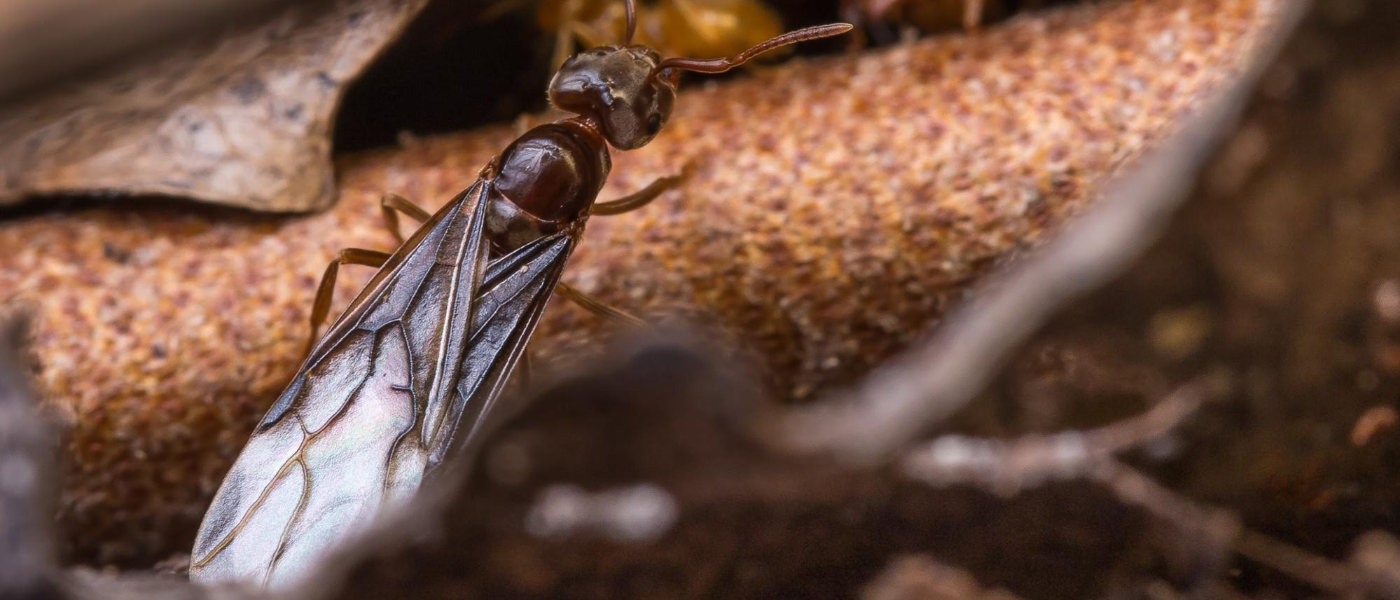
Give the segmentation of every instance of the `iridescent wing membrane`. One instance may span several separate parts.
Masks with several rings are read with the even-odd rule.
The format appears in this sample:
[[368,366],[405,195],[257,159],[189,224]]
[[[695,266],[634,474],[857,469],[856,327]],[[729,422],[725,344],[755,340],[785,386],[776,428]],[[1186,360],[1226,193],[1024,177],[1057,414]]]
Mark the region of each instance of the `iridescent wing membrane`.
[[191,580],[206,582],[250,582],[275,587],[296,581],[335,545],[365,529],[380,510],[408,498],[424,478],[474,431],[520,357],[578,235],[557,232],[490,261],[483,229],[486,206],[494,195],[490,181],[480,181],[437,213],[396,251],[311,352],[298,374],[260,423],[215,496],[196,539],[190,569]]

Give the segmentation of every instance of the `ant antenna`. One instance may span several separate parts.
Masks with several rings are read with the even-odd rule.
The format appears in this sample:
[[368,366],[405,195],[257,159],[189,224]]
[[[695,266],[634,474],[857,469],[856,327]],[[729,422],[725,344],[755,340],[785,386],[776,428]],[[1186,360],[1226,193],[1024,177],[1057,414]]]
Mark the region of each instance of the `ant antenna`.
[[[765,52],[782,47],[802,42],[843,34],[853,29],[853,25],[846,23],[837,23],[805,28],[778,36],[761,43],[731,58],[703,59],[681,58],[667,58],[658,65],[658,70],[675,69],[711,74],[722,73],[740,65]],[[627,0],[630,9],[632,0]]]
[[626,36],[624,46],[631,46],[634,38],[636,27],[636,12],[634,0],[625,0],[626,16]]

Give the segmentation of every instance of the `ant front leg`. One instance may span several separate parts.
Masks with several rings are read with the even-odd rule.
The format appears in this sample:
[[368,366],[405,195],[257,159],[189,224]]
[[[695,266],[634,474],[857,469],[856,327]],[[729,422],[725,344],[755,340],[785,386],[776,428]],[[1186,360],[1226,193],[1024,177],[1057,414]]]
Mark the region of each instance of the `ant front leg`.
[[405,240],[401,233],[399,225],[398,214],[401,213],[419,223],[426,221],[431,217],[430,213],[403,197],[392,193],[385,193],[381,199],[381,209],[385,226],[396,239],[401,246]]
[[309,336],[306,353],[309,355],[317,340],[318,331],[328,315],[340,265],[353,264],[376,267],[382,267],[391,255],[387,253],[359,248],[348,248],[340,251],[339,255],[328,264],[317,290],[310,319],[311,330]]
[[678,188],[680,184],[690,177],[693,171],[693,164],[687,164],[679,174],[661,177],[642,189],[634,193],[615,200],[595,203],[590,212],[592,216],[609,216],[621,214],[635,210],[645,206],[667,191]]

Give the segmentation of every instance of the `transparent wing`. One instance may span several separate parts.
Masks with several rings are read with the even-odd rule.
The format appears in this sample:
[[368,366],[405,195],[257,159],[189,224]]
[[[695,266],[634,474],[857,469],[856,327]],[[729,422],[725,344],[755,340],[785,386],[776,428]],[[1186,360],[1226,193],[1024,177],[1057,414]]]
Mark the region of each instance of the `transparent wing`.
[[558,233],[535,241],[492,263],[474,306],[469,352],[464,355],[455,384],[455,393],[447,397],[451,401],[444,405],[440,425],[430,418],[425,427],[430,470],[459,448],[480,428],[484,421],[482,417],[499,396],[502,388],[519,361],[576,243],[579,231],[570,234]]
[[450,403],[471,330],[472,306],[485,273],[487,250],[482,231],[489,184],[481,181],[440,211],[391,257],[313,350],[297,376],[272,407],[233,466],[205,516],[192,553],[190,579],[205,582],[244,581],[274,586],[294,581],[334,544],[363,529],[382,506],[415,490],[427,466],[428,452],[419,433],[425,416]]

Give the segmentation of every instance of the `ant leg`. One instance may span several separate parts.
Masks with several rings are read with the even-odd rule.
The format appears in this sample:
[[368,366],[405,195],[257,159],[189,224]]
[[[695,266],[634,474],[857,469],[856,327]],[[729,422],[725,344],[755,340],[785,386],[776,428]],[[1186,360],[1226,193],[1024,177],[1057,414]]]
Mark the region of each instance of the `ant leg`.
[[353,264],[380,267],[387,261],[390,255],[384,252],[355,248],[348,248],[340,251],[337,257],[329,263],[323,275],[314,300],[310,320],[311,329],[307,345],[308,356],[318,338],[317,335],[328,314],[338,272],[340,265]]
[[660,177],[644,188],[634,193],[615,200],[595,203],[590,211],[592,216],[608,216],[620,214],[632,211],[647,205],[668,190],[674,189],[690,177],[694,167],[688,163],[680,174]]
[[983,0],[964,0],[963,26],[965,31],[975,31],[980,27],[984,10]]
[[401,245],[405,240],[400,231],[397,213],[401,213],[417,222],[422,223],[431,217],[430,213],[403,197],[392,193],[385,193],[381,199],[381,209],[385,226]]
[[561,21],[559,29],[556,31],[553,54],[551,58],[551,66],[555,72],[574,54],[576,35],[577,21],[581,8],[581,0],[565,0],[561,13]]
[[516,137],[521,137],[531,129],[532,129],[534,120],[529,114],[522,114],[517,117],[513,123],[513,126],[515,130]]
[[646,325],[645,321],[622,310],[613,307],[561,281],[556,285],[556,291],[562,296],[578,305],[586,310],[602,317],[634,326],[641,327]]

